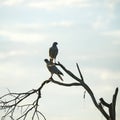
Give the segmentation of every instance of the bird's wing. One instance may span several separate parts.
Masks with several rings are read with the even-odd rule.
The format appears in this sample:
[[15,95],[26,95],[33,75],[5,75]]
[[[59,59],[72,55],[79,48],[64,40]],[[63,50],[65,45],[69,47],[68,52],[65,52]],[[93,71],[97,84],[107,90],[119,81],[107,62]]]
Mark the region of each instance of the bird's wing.
[[53,52],[52,47],[50,47],[49,50],[49,55],[51,58],[52,54],[52,50]]
[[63,81],[63,79],[58,73],[58,77]]
[[57,46],[52,46],[49,50],[49,56],[52,58],[56,58],[57,54],[58,54],[58,50]]
[[44,61],[47,63],[47,67],[48,69],[51,73],[51,75],[55,74],[63,81],[62,77],[59,75],[63,75],[63,73],[54,65],[56,64],[51,64],[50,61]]
[[63,75],[63,74],[55,65],[51,65],[53,66],[48,65],[48,68],[50,72],[54,74],[54,73],[58,75],[59,74]]

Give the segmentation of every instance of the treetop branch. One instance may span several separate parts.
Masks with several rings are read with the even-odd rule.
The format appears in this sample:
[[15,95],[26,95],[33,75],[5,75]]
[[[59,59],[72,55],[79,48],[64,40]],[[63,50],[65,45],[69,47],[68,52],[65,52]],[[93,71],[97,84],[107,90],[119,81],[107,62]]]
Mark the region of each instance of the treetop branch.
[[70,76],[74,79],[78,81],[79,82],[83,81],[76,76],[69,70],[67,70],[59,61],[58,64],[55,65],[58,65]]
[[[41,92],[45,85],[49,83],[53,83],[59,85],[67,87],[78,86],[82,86],[85,90],[84,95],[84,99],[85,97],[86,91],[90,96],[91,98],[93,103],[95,106],[105,118],[107,120],[116,120],[116,113],[115,109],[116,105],[116,101],[118,93],[118,88],[116,88],[115,92],[112,99],[112,101],[109,105],[103,98],[98,99],[100,100],[99,102],[101,103],[98,103],[94,94],[91,88],[85,82],[79,66],[77,62],[76,64],[77,68],[80,77],[78,77],[65,67],[60,63],[61,62],[56,63],[56,58],[58,53],[57,42],[54,42],[50,48],[49,49],[49,57],[51,58],[44,60],[48,69],[51,74],[51,77],[47,80],[43,81],[40,86],[36,89],[33,89],[29,91],[22,93],[12,93],[8,88],[8,94],[6,94],[1,97],[0,98],[0,110],[4,110],[5,113],[4,114],[1,120],[6,120],[6,117],[10,117],[11,119],[12,120],[26,120],[26,119],[30,114],[32,120],[40,120],[40,114],[44,120],[46,120],[46,119],[43,113],[40,112],[39,99],[40,101],[41,96]],[[56,65],[58,65],[74,80],[76,81],[72,83],[66,83],[57,81],[53,79],[53,74],[56,74],[63,82],[63,78],[60,76],[64,74],[58,69]],[[18,116],[15,115],[18,109],[21,109],[21,114]],[[30,99],[29,98],[30,102],[27,101],[27,97],[28,98],[33,95],[34,95],[34,99]],[[108,108],[108,110],[107,112],[104,108],[104,106]]]

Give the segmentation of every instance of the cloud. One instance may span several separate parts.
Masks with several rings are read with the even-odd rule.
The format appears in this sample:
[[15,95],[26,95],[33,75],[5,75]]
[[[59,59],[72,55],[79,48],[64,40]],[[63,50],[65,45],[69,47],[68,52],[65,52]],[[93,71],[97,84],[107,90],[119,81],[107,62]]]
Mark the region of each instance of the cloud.
[[120,2],[119,0],[109,0],[111,1],[107,1],[106,5],[109,9],[114,10],[116,5]]
[[29,23],[31,24],[26,23],[26,24],[21,23],[19,24],[15,24],[15,28],[13,29],[34,29],[32,30],[36,29],[39,30],[37,29],[41,29],[45,28],[45,25],[38,23]]
[[107,20],[102,16],[98,16],[92,25],[93,28],[96,29],[102,29],[106,28],[106,27],[109,22],[108,18]]
[[0,1],[0,4],[4,6],[15,6],[20,4],[24,2],[24,0],[3,0],[5,1]]
[[55,27],[60,28],[58,27],[63,28],[69,28],[74,26],[76,24],[73,22],[68,20],[65,20],[61,21],[56,21],[45,24],[46,23],[30,23],[32,24],[26,23],[28,24],[20,23],[14,24],[8,25],[10,24],[5,25],[1,25],[0,34],[1,37],[8,38],[6,39],[14,42],[34,43],[37,42],[41,42],[45,40],[48,40],[49,36],[49,33],[43,32],[38,33],[40,32],[38,32],[39,30],[42,31],[49,29],[53,30]]
[[115,45],[120,45],[120,40],[114,40],[113,43]]
[[[102,30],[108,28],[109,28],[110,25],[112,20],[114,19],[114,13],[110,11],[112,10],[108,10],[108,12],[105,13],[101,15],[98,15],[95,19],[95,21],[93,21],[92,28],[97,30],[101,30],[102,28]],[[106,11],[107,11],[107,10],[106,10]]]
[[65,21],[55,21],[50,23],[44,24],[37,23],[25,24],[19,24],[15,25],[16,29],[31,29],[35,30],[36,28],[36,30],[41,29],[53,27],[62,27],[66,28],[74,26],[76,24],[74,22],[67,20],[63,20]]
[[27,31],[25,30],[30,31],[31,29],[32,32],[36,30],[38,31],[39,30],[48,29],[46,28],[55,27],[61,27],[65,28],[72,27],[75,25],[75,22],[70,20],[61,20],[59,21],[60,20],[46,23],[33,23],[35,22],[31,23],[22,23],[10,24],[2,25],[1,23],[0,27],[1,25],[1,29],[0,32],[3,33],[6,31],[8,33],[7,31],[12,31],[10,30],[15,31]]
[[57,0],[52,0],[50,1],[38,1],[40,2],[36,1],[33,1],[27,4],[29,7],[33,8],[37,8],[44,9],[53,10],[58,8],[67,7],[76,7],[74,6],[83,7],[87,7],[91,6],[87,1],[79,0],[59,0],[61,1]]
[[91,74],[95,73],[93,74],[97,76],[102,80],[119,80],[120,78],[120,71],[113,71],[108,69],[102,68],[86,68],[86,72],[87,71]]
[[[92,4],[94,4],[94,1],[90,0],[92,1],[84,0],[59,0],[61,1],[57,0],[49,0],[51,1],[47,0],[42,1],[34,0],[3,0],[5,1],[0,1],[0,5],[5,6],[14,6],[23,5],[27,6],[31,8],[35,8],[36,10],[36,8],[43,9],[52,10],[60,8],[68,7],[72,8],[70,7],[79,7],[81,8],[93,6]],[[110,1],[105,1],[105,6],[108,8],[113,10],[115,7],[115,5],[120,1],[118,0],[112,0]]]
[[120,30],[114,30],[110,31],[102,32],[103,35],[108,37],[113,38],[112,43],[114,45],[120,45]]
[[36,30],[44,29],[46,26],[46,25],[39,23],[14,23],[16,24],[12,23],[14,24],[3,24],[5,25],[0,24],[1,28],[0,32],[5,31],[3,32],[7,31],[6,32],[13,30],[11,31],[26,31],[27,30],[28,31],[33,30],[31,31]]
[[76,7],[74,6],[83,7],[89,7],[90,5],[91,4],[87,2],[87,0],[86,1],[82,0],[59,0],[61,1],[57,0],[53,0],[49,1],[47,0],[43,1],[33,0],[3,0],[5,1],[0,1],[0,5],[5,6],[12,6],[23,5],[33,8],[37,8],[51,10],[63,7]]
[[11,41],[20,42],[25,42],[29,43],[34,42],[40,42],[45,40],[46,38],[46,36],[42,34],[34,33],[24,33],[20,32],[22,33],[16,32],[15,32],[4,30],[0,30],[0,35],[6,37]]
[[25,73],[27,73],[26,69],[22,67],[17,63],[13,62],[15,63],[11,62],[6,62],[1,64],[0,62],[0,67],[1,65],[0,70],[0,74],[1,72],[0,79],[0,84],[3,85],[7,86],[9,85],[13,86],[11,85],[16,84],[20,81],[20,79],[26,75]]
[[120,45],[120,30],[112,30],[114,31],[110,31],[102,32],[103,35],[107,37],[112,38],[112,44],[115,45]]
[[107,0],[103,2],[100,2],[100,4],[97,4],[97,7],[100,9],[103,9],[104,11],[104,13],[103,11],[101,15],[101,11],[99,14],[99,10],[98,10],[97,14],[98,13],[94,21],[93,20],[92,28],[98,30],[102,30],[108,28],[110,28],[110,26],[112,22],[115,18],[115,8],[118,2],[117,0]]
[[101,71],[101,78],[104,80],[108,80],[113,79],[111,80],[116,80],[120,79],[120,71],[116,71],[104,70],[105,71]]
[[51,26],[56,27],[71,27],[75,25],[73,22],[69,21],[61,21],[59,22],[55,22],[51,23]]
[[103,34],[107,36],[120,37],[120,30],[113,30],[115,31],[111,31],[103,32]]
[[28,52],[27,51],[19,50],[10,50],[12,51],[0,52],[0,59],[2,59],[15,56],[24,55],[28,54]]
[[104,93],[108,94],[109,91],[111,93],[114,88],[114,86],[110,86],[108,83],[108,85],[106,84],[102,85],[104,84],[100,85],[94,86],[95,92],[103,94],[106,94]]

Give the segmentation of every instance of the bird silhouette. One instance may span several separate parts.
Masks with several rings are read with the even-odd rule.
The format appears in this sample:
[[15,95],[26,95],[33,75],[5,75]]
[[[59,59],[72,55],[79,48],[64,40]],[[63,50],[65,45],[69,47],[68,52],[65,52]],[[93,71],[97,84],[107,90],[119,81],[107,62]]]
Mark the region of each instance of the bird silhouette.
[[56,65],[52,63],[47,59],[43,60],[46,62],[47,67],[51,74],[51,79],[54,73],[55,74],[63,81],[62,77],[59,75],[63,75],[63,73],[55,66]]
[[56,57],[58,53],[57,43],[58,45],[57,41],[56,43],[55,41],[49,49],[50,62],[54,63],[53,62],[54,59],[55,62],[56,64]]

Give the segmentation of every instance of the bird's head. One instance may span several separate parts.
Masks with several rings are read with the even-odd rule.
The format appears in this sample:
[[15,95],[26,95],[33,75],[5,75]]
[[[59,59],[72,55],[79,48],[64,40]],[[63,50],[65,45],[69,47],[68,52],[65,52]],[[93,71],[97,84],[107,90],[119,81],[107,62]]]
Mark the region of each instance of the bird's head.
[[59,43],[55,42],[54,41],[53,46],[55,45],[55,46]]
[[49,61],[48,59],[44,59],[44,60],[47,64]]

